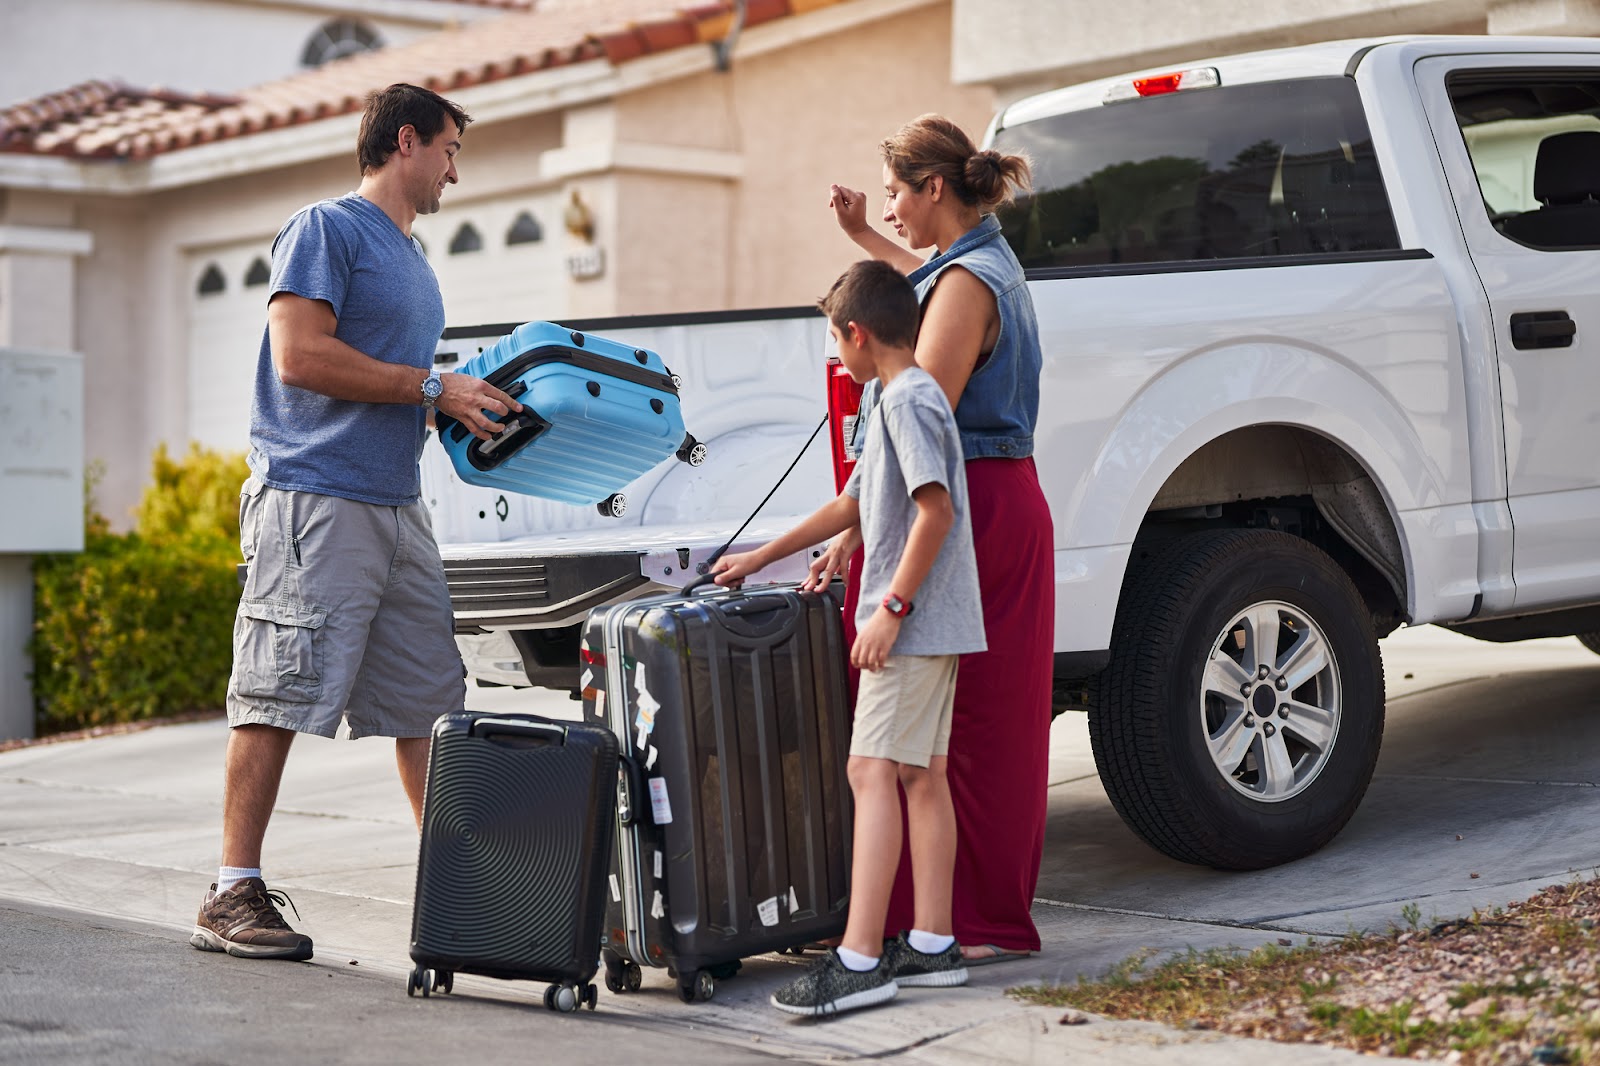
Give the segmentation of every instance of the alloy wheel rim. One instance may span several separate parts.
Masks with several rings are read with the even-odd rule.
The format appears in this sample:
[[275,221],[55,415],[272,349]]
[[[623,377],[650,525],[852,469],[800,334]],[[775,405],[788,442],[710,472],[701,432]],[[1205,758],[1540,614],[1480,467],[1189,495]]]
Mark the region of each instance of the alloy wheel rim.
[[1301,609],[1280,601],[1261,601],[1239,611],[1213,642],[1201,680],[1200,725],[1213,766],[1235,791],[1258,802],[1280,803],[1302,793],[1324,769],[1336,745],[1342,709],[1338,667],[1328,635]]

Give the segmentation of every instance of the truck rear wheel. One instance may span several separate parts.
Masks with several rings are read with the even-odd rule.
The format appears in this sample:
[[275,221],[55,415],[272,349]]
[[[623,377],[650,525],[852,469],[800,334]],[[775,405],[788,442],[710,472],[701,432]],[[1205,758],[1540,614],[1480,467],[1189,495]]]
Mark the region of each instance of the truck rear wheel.
[[1352,816],[1369,784],[1379,752],[1384,714],[1383,667],[1369,611],[1348,576],[1321,550],[1300,538],[1266,530],[1223,530],[1180,537],[1133,561],[1119,602],[1108,668],[1092,684],[1089,729],[1099,774],[1117,812],[1150,845],[1178,860],[1225,869],[1254,869],[1272,866],[1312,853],[1333,838]]
[[1596,654],[1600,654],[1600,631],[1596,631],[1577,635],[1579,641],[1587,648]]

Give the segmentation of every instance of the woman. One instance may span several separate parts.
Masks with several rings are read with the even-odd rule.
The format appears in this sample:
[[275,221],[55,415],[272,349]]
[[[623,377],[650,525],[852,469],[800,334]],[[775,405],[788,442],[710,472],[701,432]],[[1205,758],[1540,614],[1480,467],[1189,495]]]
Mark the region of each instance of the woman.
[[[952,404],[964,451],[988,650],[960,659],[947,775],[955,807],[958,837],[954,895],[954,929],[970,966],[1025,956],[1041,946],[1029,912],[1039,872],[1045,824],[1054,616],[1051,519],[1032,460],[1041,361],[1035,314],[1020,266],[991,211],[1029,183],[1029,164],[1020,157],[978,150],[960,128],[938,115],[924,115],[882,143],[887,201],[882,217],[911,248],[935,248],[926,262],[872,228],[866,220],[865,193],[831,185],[829,203],[841,228],[861,249],[905,272],[916,288],[923,315],[916,346],[916,362],[936,379]],[[903,860],[887,923],[889,937],[911,926],[910,863]],[[840,571],[861,543],[858,530],[837,540],[812,569],[820,583]],[[863,399],[863,423],[877,391],[871,382]],[[844,619],[854,618],[853,584]]]

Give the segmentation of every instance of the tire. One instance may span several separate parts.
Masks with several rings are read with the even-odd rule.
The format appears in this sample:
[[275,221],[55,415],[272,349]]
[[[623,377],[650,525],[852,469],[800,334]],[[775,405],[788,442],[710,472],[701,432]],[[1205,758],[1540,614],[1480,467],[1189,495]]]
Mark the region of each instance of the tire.
[[1587,648],[1592,652],[1600,655],[1600,631],[1577,634],[1577,639]]
[[[1370,612],[1349,578],[1325,553],[1303,539],[1271,531],[1225,530],[1181,536],[1130,563],[1114,623],[1110,664],[1091,686],[1090,737],[1099,774],[1117,814],[1146,842],[1176,860],[1230,870],[1265,869],[1312,853],[1332,839],[1352,817],[1370,781],[1378,757],[1384,718],[1383,668]],[[1257,663],[1255,631],[1271,630],[1271,662]]]

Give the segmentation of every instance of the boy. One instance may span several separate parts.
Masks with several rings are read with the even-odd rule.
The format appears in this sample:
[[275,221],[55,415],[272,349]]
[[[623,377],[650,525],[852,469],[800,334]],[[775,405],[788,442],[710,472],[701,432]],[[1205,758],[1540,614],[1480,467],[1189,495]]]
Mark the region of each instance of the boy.
[[[843,364],[857,383],[878,377],[883,386],[855,472],[841,494],[788,533],[752,552],[726,556],[715,566],[718,584],[732,585],[771,562],[861,524],[866,558],[851,662],[862,671],[847,770],[856,804],[851,899],[844,941],[771,997],[774,1007],[793,1014],[825,1015],[891,1000],[901,985],[948,986],[964,984],[968,974],[951,931],[951,891],[956,838],[946,764],[958,655],[986,649],[968,512],[963,457],[954,417],[940,387],[913,359],[920,311],[910,282],[886,262],[868,261],[852,265],[820,302]],[[914,883],[915,928],[885,944],[883,928],[901,851],[900,787],[904,787]]]

